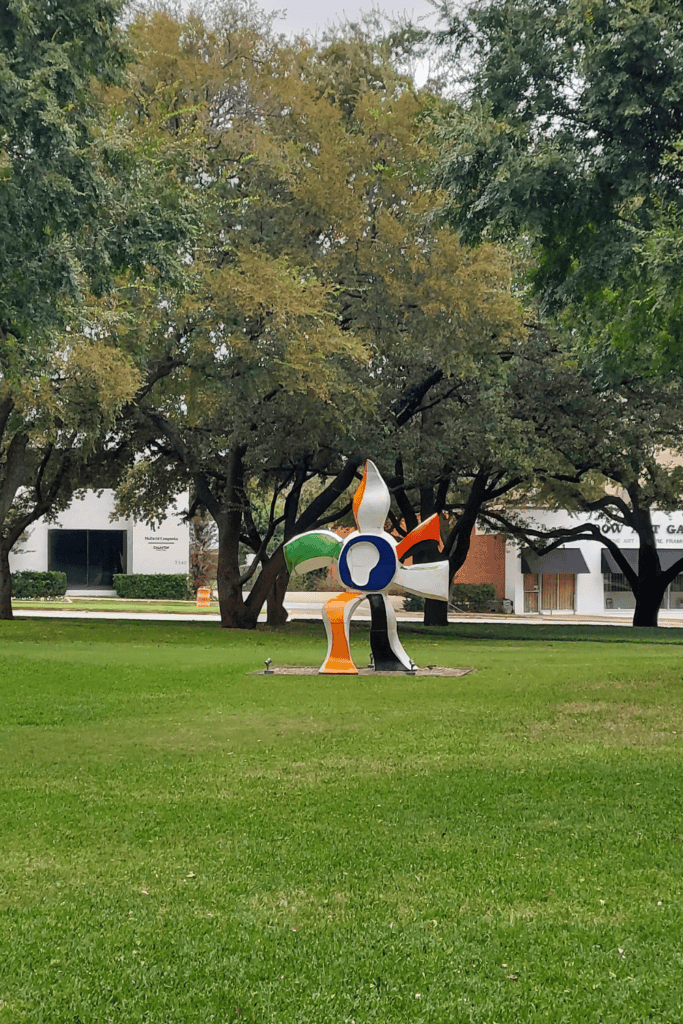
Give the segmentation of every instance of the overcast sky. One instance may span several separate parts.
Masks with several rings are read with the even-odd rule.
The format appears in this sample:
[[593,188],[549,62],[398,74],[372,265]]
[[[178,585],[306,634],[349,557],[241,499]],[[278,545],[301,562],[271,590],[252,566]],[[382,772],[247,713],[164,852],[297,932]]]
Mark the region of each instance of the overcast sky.
[[286,10],[285,16],[276,20],[273,26],[276,32],[291,33],[316,33],[340,21],[357,19],[362,12],[369,12],[376,8],[393,17],[407,16],[416,21],[419,17],[432,14],[434,9],[428,0],[389,0],[383,3],[374,3],[370,0],[318,0],[318,2],[306,2],[306,0],[292,0],[288,3],[271,0],[257,0],[259,7],[266,11]]

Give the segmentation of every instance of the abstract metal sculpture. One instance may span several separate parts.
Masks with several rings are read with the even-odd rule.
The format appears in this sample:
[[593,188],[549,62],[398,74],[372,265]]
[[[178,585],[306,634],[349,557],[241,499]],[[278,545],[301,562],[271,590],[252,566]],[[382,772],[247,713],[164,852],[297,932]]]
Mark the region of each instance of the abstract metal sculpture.
[[357,529],[343,540],[335,533],[325,530],[312,531],[298,536],[285,544],[284,552],[289,574],[300,574],[338,562],[338,575],[347,592],[333,597],[326,603],[323,614],[328,638],[328,652],[319,673],[336,674],[358,674],[349,650],[349,629],[352,616],[361,601],[367,598],[371,609],[371,625],[370,642],[375,670],[412,671],[414,666],[398,639],[395,612],[386,592],[391,585],[414,595],[448,601],[449,573],[448,560],[405,566],[399,561],[417,544],[426,540],[440,541],[438,515],[431,516],[398,542],[384,530],[391,499],[387,486],[374,463],[367,460],[362,480],[353,500],[353,510]]

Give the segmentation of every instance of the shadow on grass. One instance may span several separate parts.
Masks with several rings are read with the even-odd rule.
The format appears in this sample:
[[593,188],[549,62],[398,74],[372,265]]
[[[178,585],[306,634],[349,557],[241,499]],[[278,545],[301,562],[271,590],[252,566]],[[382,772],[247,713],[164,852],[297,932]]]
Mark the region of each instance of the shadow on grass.
[[[584,624],[543,624],[510,622],[490,623],[479,622],[465,623],[452,623],[445,627],[427,626],[414,622],[401,622],[398,627],[401,637],[412,635],[438,637],[444,639],[491,640],[502,641],[543,641],[644,643],[683,644],[683,627],[663,628],[639,627],[605,624],[596,625]],[[321,626],[320,620],[311,620],[291,622],[275,631],[291,632],[298,627],[312,628]],[[353,629],[370,631],[368,623],[353,623]]]

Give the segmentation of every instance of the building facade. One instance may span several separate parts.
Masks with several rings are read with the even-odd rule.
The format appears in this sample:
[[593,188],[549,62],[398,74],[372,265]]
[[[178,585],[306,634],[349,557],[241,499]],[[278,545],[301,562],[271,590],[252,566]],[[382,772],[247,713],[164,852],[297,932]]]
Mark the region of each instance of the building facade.
[[[160,527],[152,528],[133,519],[114,517],[114,491],[98,493],[88,492],[50,523],[39,521],[28,530],[10,554],[10,571],[35,570],[54,570],[66,572],[69,591],[111,591],[113,574],[187,574],[189,570],[189,524],[182,519],[183,498],[170,510]],[[596,541],[570,542],[541,557],[502,536],[474,531],[467,561],[453,579],[457,583],[493,583],[498,599],[507,599],[516,614],[566,615],[571,613],[630,619],[636,601],[610,552]],[[683,556],[683,511],[653,513],[653,523],[663,568]],[[638,536],[628,527],[593,519],[603,533],[610,536],[633,566],[637,568]],[[541,528],[576,527],[592,518],[562,511],[526,510],[525,519]],[[661,612],[683,620],[683,574],[676,577],[667,590]]]
[[186,574],[189,570],[189,525],[181,518],[182,499],[171,509],[160,526],[152,528],[133,519],[122,519],[114,516],[114,491],[106,490],[100,494],[88,491],[82,498],[75,499],[67,510],[59,514],[54,523],[39,521],[29,528],[10,554],[10,568],[12,572],[28,570],[66,572],[68,590],[111,590],[113,574]]
[[[575,614],[631,618],[636,601],[611,552],[595,540],[568,543],[541,557],[500,535],[493,536],[475,532],[466,563],[453,579],[457,583],[494,583],[498,597],[510,600],[516,614]],[[540,528],[575,527],[590,520],[621,549],[633,567],[637,569],[638,535],[628,527],[586,516],[559,511],[525,510],[527,522]],[[654,512],[653,523],[662,565],[665,569],[683,555],[683,512]],[[678,575],[667,589],[661,610],[674,618],[683,616],[683,575]]]

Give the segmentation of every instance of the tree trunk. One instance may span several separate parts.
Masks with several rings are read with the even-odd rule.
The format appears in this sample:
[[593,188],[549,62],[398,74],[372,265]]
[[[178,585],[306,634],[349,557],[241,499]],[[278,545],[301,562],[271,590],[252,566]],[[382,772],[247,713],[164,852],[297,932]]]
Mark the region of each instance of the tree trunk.
[[632,625],[656,628],[658,625],[658,616],[667,586],[662,583],[660,562],[653,531],[651,529],[649,510],[647,510],[647,516],[643,515],[644,523],[639,530],[640,540],[638,555],[638,581],[634,591],[636,606]]
[[255,629],[258,619],[258,613],[254,614],[245,604],[239,579],[235,581],[226,579],[226,574],[221,565],[221,555],[219,546],[217,581],[221,622],[221,628]]
[[642,601],[639,594],[636,599],[636,606],[632,623],[633,626],[650,627],[654,628],[658,627],[658,620],[659,606],[652,603],[651,599],[643,598]]
[[9,549],[4,542],[0,545],[0,620],[12,620],[13,616],[11,600],[11,577],[9,563]]
[[243,597],[239,558],[240,537],[243,520],[243,497],[244,469],[241,449],[235,449],[230,454],[226,471],[226,485],[222,494],[221,507],[217,513],[212,510],[218,531],[217,587],[222,628],[254,629],[257,624],[259,609],[254,610],[250,603],[245,602]]
[[432,599],[425,599],[423,624],[427,626],[448,626],[448,602]]
[[289,578],[289,574],[280,572],[276,577],[267,598],[267,623],[270,625],[282,625],[286,623],[288,619],[288,613],[284,606],[284,599],[287,592]]
[[258,609],[255,614],[245,603],[242,591],[239,562],[239,528],[235,529],[232,514],[219,515],[217,520],[218,534],[217,586],[221,621],[221,628],[255,629],[258,618]]
[[638,586],[634,594],[636,601],[636,605],[632,624],[635,626],[650,627],[654,628],[658,627],[658,616],[666,589],[658,580],[646,579],[639,578]]
[[[251,612],[257,619],[260,611],[264,604],[268,602],[268,623],[273,624],[281,624],[287,620],[287,614],[282,605],[286,591],[289,577],[287,573],[283,551],[281,546],[273,554],[263,565],[259,574],[255,581],[246,603]],[[279,601],[281,612],[276,611]]]

